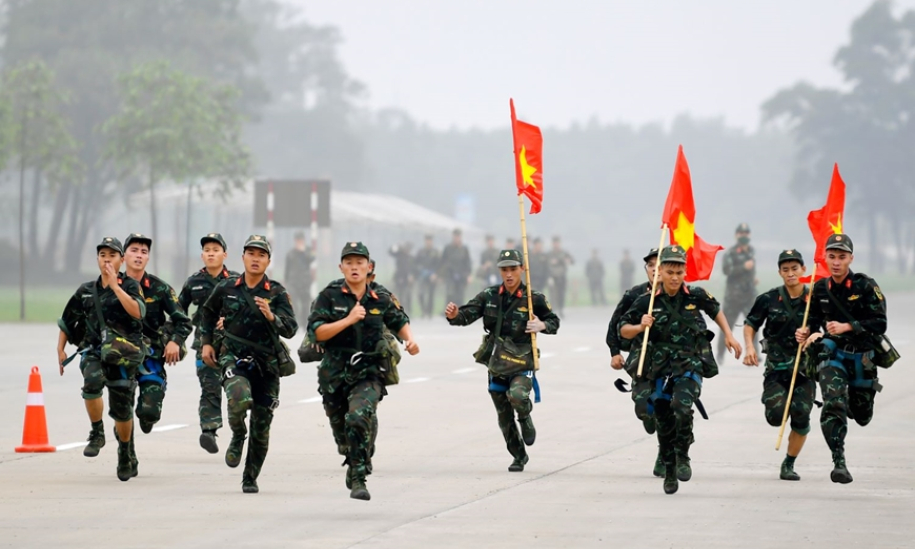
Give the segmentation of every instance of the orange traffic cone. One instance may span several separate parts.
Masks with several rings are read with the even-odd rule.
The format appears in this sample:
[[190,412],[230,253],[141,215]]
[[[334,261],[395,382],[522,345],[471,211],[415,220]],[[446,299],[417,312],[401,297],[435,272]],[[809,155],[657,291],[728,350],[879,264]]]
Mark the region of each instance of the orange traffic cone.
[[46,418],[40,373],[37,366],[33,366],[30,373],[22,444],[14,450],[19,453],[28,452],[53,452],[57,449],[49,444]]

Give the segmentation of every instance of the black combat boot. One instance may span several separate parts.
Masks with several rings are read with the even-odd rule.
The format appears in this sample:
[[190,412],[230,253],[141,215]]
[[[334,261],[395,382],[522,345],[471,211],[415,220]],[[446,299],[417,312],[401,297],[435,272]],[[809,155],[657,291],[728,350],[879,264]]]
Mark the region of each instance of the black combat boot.
[[523,441],[526,446],[530,446],[534,444],[536,437],[536,431],[531,416],[527,416],[518,418],[521,433]]
[[216,440],[216,434],[214,430],[204,430],[199,438],[199,443],[201,447],[211,454],[216,454],[219,450]]
[[513,472],[523,472],[525,466],[528,462],[529,458],[527,454],[524,454],[523,456],[515,458],[512,463],[508,468],[508,471]]
[[154,423],[143,419],[139,419],[140,430],[141,429],[143,433],[148,434],[151,432],[154,426]]
[[88,439],[88,443],[83,452],[85,457],[94,457],[98,456],[100,449],[105,446],[106,442],[103,423],[100,419],[100,421],[93,423]]
[[679,448],[676,450],[677,470],[677,477],[679,481],[686,482],[690,480],[692,472],[691,467],[690,459],[688,455],[688,449],[683,449]]
[[233,432],[232,438],[227,448],[225,456],[225,461],[228,466],[234,468],[239,466],[246,436],[243,434],[237,434]]
[[653,475],[656,477],[661,478],[665,477],[665,473],[666,469],[662,457],[661,452],[659,447],[659,451],[654,465],[653,471]]
[[366,486],[365,476],[357,471],[354,471],[351,476],[351,490],[350,497],[353,499],[368,501],[372,498]]
[[677,467],[675,462],[666,464],[665,469],[665,476],[663,486],[665,494],[671,495],[677,492],[679,484],[677,474]]
[[797,481],[801,480],[801,476],[794,471],[794,467],[795,457],[787,456],[781,465],[780,472],[780,480]]
[[259,493],[259,488],[254,478],[248,475],[244,475],[242,482],[242,489],[243,493]]
[[134,470],[130,458],[129,442],[123,442],[118,439],[118,461],[116,470],[118,479],[122,481],[127,481],[134,476]]
[[[130,440],[128,444],[129,456],[131,464],[131,478],[138,476],[138,461],[135,450],[134,435],[132,430]],[[117,437],[116,431],[115,436]]]
[[839,451],[834,451],[833,456],[834,468],[831,473],[830,477],[832,482],[845,484],[853,482],[852,476],[846,466],[846,462],[844,456],[844,451]]

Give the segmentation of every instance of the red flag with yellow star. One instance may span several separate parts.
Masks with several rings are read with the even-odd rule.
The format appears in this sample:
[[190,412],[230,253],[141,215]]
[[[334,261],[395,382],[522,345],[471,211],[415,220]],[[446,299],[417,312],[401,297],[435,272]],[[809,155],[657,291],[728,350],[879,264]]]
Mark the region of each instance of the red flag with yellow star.
[[841,177],[837,164],[835,164],[826,203],[823,208],[811,211],[808,216],[808,224],[816,244],[816,249],[814,258],[816,266],[816,278],[826,278],[830,276],[825,260],[825,247],[826,241],[830,235],[843,233],[843,221],[845,202],[845,184]]
[[685,281],[689,282],[709,279],[712,272],[716,255],[724,247],[706,243],[695,232],[695,207],[688,165],[681,145],[678,152],[674,174],[661,221],[669,227],[671,244],[682,246],[687,251],[687,260]]
[[516,119],[513,101],[510,99],[512,129],[516,174],[516,183],[519,195],[524,194],[531,200],[530,214],[535,214],[541,212],[543,197],[542,138],[540,128]]

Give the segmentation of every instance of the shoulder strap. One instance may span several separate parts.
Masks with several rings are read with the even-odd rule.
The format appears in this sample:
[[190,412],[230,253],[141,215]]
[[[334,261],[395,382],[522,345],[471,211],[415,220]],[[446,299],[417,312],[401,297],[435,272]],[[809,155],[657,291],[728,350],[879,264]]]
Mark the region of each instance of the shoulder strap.
[[[264,324],[267,325],[269,334],[273,343],[274,349],[274,353],[278,353],[281,346],[276,330],[273,324],[264,318]],[[260,312],[260,311],[250,294],[247,287],[243,281],[242,285],[245,286],[241,290],[248,305],[255,311]],[[242,338],[233,338],[237,340]],[[228,331],[226,333],[228,337]],[[250,344],[252,342],[246,342]]]
[[91,293],[93,300],[95,309],[99,324],[99,329],[103,341],[106,337],[107,327],[103,313],[102,306],[98,294],[96,282],[93,282],[91,288]]
[[682,315],[679,310],[670,303],[669,300],[663,299],[661,302],[675,320],[682,321],[690,330],[700,334],[703,332],[696,323]]
[[[769,339],[780,339],[790,327],[796,330],[799,326],[798,326],[796,310],[791,305],[791,299],[785,290],[784,286],[779,286],[778,291],[784,305],[789,314],[789,322],[784,325],[779,332],[769,337]],[[805,287],[801,297],[807,296],[807,291]]]
[[518,300],[513,301],[507,310],[503,311],[502,304],[503,300],[501,295],[498,295],[498,305],[499,303],[498,311],[497,322],[494,335],[497,340],[501,335],[502,326],[503,322],[504,314],[508,313],[514,310],[514,309],[520,301]]

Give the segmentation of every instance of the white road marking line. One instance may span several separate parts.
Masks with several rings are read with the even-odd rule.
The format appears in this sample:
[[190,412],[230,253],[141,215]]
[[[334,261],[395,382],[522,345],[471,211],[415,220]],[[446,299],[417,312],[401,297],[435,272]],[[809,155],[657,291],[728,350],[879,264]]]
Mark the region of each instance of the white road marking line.
[[586,347],[578,347],[572,350],[575,352],[587,352],[591,350],[591,347]]
[[464,368],[456,370],[455,370],[451,373],[456,374],[463,374],[472,372],[476,370],[476,368]]
[[87,445],[89,441],[82,441],[84,442],[71,443],[57,446],[56,449],[58,451],[65,451],[69,450],[83,447]]
[[541,358],[551,358],[557,355],[554,354],[556,353],[541,353]]
[[152,432],[165,432],[169,431],[176,430],[188,427],[188,424],[173,424],[171,425],[157,426],[152,429]]
[[428,381],[431,378],[425,377],[420,377],[416,378],[413,378],[405,381],[405,383],[415,383]]
[[323,401],[323,397],[319,396],[310,398],[307,399],[299,400],[298,403],[315,403]]

